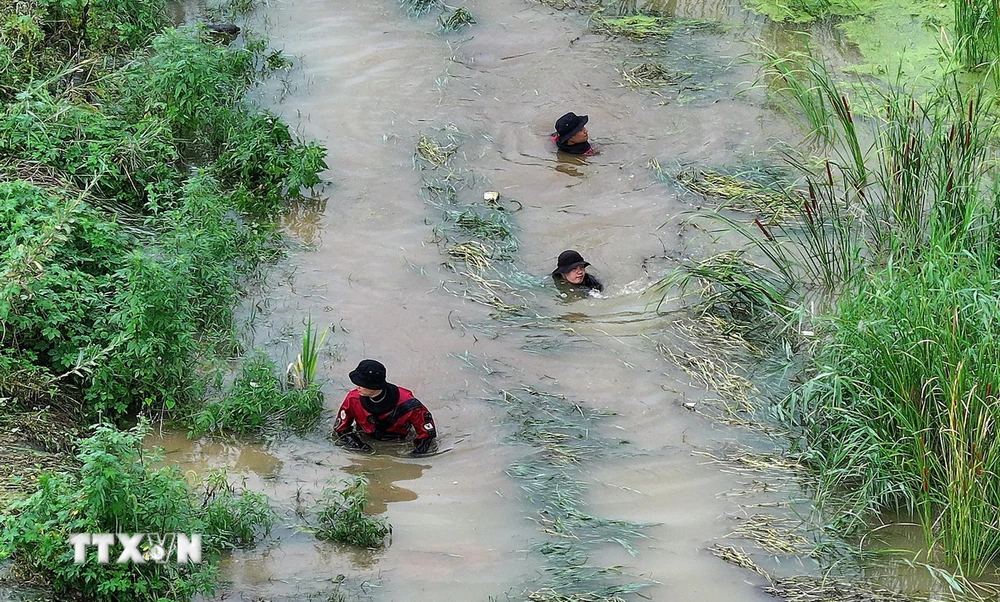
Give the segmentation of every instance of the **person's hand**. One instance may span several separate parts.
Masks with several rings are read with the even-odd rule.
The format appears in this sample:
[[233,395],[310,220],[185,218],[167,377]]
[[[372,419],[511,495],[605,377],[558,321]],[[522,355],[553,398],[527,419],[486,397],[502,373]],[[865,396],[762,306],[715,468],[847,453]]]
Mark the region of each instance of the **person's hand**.
[[339,441],[347,448],[357,450],[369,452],[374,451],[372,447],[363,441],[357,433],[350,432],[340,435]]
[[414,447],[413,454],[418,455],[424,454],[428,452],[433,442],[433,437],[426,437],[428,438],[418,439],[414,441]]

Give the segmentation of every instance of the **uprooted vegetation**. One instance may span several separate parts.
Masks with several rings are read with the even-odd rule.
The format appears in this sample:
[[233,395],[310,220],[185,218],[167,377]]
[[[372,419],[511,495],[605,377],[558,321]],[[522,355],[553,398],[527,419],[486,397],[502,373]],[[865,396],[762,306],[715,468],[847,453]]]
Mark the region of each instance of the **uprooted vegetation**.
[[454,292],[465,298],[493,309],[493,317],[506,318],[522,315],[526,304],[523,289],[538,286],[538,279],[518,270],[514,263],[518,245],[511,219],[512,213],[518,210],[517,201],[496,199],[475,203],[462,203],[461,195],[477,188],[481,179],[477,174],[455,164],[464,135],[452,126],[448,126],[436,135],[420,135],[415,149],[414,166],[421,171],[422,185],[420,192],[425,201],[442,211],[446,222],[435,228],[436,242],[443,245],[448,258],[446,266],[463,278],[463,290]]
[[[568,600],[600,602],[619,602],[651,585],[648,580],[627,574],[618,567],[604,567],[587,561],[594,549],[609,544],[622,547],[630,554],[635,554],[634,540],[646,537],[644,531],[648,525],[596,516],[587,512],[584,497],[587,487],[580,477],[583,467],[596,458],[613,454],[627,442],[607,439],[596,435],[598,423],[608,413],[587,408],[562,396],[544,392],[527,385],[515,390],[500,390],[495,398],[488,400],[505,410],[513,430],[510,439],[528,449],[526,456],[508,468],[507,473],[520,484],[526,502],[539,510],[533,518],[548,537],[532,549],[543,558],[540,578],[525,590],[526,599],[541,602]],[[482,363],[467,353],[454,356],[469,367],[493,373],[489,362]]]

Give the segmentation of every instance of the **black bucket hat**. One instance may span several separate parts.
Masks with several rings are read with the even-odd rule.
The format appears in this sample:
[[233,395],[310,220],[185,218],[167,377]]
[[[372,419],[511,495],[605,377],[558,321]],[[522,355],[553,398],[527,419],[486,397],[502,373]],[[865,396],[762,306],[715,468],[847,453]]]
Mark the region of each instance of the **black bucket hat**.
[[564,275],[578,267],[586,267],[592,264],[584,260],[576,250],[566,250],[559,255],[557,262],[557,268],[552,272],[552,276],[560,275]]
[[558,136],[558,144],[564,144],[572,137],[583,129],[589,119],[588,115],[579,116],[572,112],[564,115],[557,120],[555,124],[555,129]]
[[369,359],[365,359],[358,364],[357,368],[349,373],[349,377],[352,383],[360,387],[376,390],[381,390],[386,388],[386,369],[384,365],[377,361]]

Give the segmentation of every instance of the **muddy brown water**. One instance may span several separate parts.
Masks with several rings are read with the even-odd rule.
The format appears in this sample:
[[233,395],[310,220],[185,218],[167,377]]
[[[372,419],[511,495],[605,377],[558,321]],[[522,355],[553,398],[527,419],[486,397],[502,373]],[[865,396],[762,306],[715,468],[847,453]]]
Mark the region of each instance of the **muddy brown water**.
[[[300,63],[287,80],[262,95],[304,135],[329,147],[325,208],[299,211],[286,223],[290,234],[310,244],[274,271],[270,286],[247,304],[247,343],[265,348],[280,362],[291,362],[305,316],[333,327],[320,365],[326,396],[324,423],[315,433],[267,444],[191,442],[176,433],[154,437],[149,444],[165,446],[169,460],[196,471],[219,466],[269,495],[280,516],[272,536],[254,550],[239,551],[225,561],[222,599],[319,600],[334,590],[379,601],[523,599],[526,591],[545,584],[544,559],[531,548],[548,537],[534,519],[539,511],[505,470],[531,450],[510,440],[516,425],[492,400],[501,388],[535,387],[614,414],[601,422],[601,436],[629,441],[621,453],[578,464],[572,475],[588,485],[583,508],[595,516],[652,523],[632,556],[615,544],[592,549],[589,561],[654,583],[642,592],[650,600],[764,601],[764,578],[716,559],[707,549],[744,517],[761,511],[791,515],[792,509],[755,509],[801,496],[795,489],[761,493],[766,476],[735,472],[705,456],[740,446],[768,451],[774,446],[760,435],[712,421],[682,407],[708,396],[642,335],[670,328],[670,320],[650,312],[650,284],[687,255],[707,252],[674,223],[659,227],[702,202],[655,180],[646,163],[654,157],[669,169],[781,160],[773,151],[779,140],[797,140],[796,129],[754,97],[734,94],[755,72],[740,59],[748,50],[739,33],[681,35],[666,44],[667,60],[695,75],[686,86],[657,95],[621,87],[616,69],[626,60],[641,61],[640,47],[588,33],[581,15],[521,0],[470,3],[479,24],[453,35],[439,36],[433,18],[411,19],[391,0],[364,3],[292,0],[269,5],[265,21],[273,42]],[[524,205],[512,218],[520,245],[515,264],[542,282],[562,249],[577,248],[607,285],[604,296],[566,303],[550,286],[523,290],[531,312],[552,318],[556,328],[493,320],[488,309],[451,292],[464,288],[432,236],[443,215],[419,196],[421,174],[412,163],[417,138],[450,125],[462,133],[461,164],[480,178],[462,197],[468,203],[492,189]],[[333,414],[350,386],[346,373],[367,356],[386,363],[391,381],[411,389],[432,410],[441,431],[438,456],[414,459],[400,446],[382,447],[376,456],[354,454],[332,445],[327,437]],[[373,552],[317,541],[305,528],[309,506],[330,480],[359,474],[371,479],[369,511],[384,514],[393,526],[392,545]],[[588,129],[601,154],[583,160],[556,156],[548,139],[555,118],[569,110],[590,116]],[[667,2],[661,8],[673,16],[718,18],[733,24],[759,28],[761,22],[730,2]],[[815,571],[812,562],[789,557],[773,563],[746,541],[736,541],[770,569],[793,574]]]

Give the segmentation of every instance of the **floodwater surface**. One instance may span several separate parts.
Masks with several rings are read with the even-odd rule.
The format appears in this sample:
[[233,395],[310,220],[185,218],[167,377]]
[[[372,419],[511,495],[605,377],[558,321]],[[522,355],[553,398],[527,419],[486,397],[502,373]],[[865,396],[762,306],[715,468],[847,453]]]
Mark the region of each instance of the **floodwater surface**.
[[[393,1],[285,0],[268,6],[268,34],[299,66],[267,96],[301,134],[330,148],[322,211],[297,210],[287,222],[289,234],[308,244],[277,270],[270,286],[248,304],[248,341],[286,363],[293,360],[305,316],[332,328],[320,366],[326,397],[325,421],[314,433],[261,445],[193,442],[172,434],[159,439],[170,459],[196,471],[222,466],[269,496],[281,516],[272,537],[255,549],[235,553],[224,565],[226,599],[301,600],[333,593],[387,601],[523,599],[550,578],[538,544],[558,539],[540,521],[541,500],[533,499],[507,469],[537,451],[514,440],[520,419],[496,403],[500,390],[537,390],[610,414],[597,423],[595,436],[618,443],[614,452],[579,458],[563,472],[587,486],[578,504],[590,515],[647,524],[642,538],[588,548],[589,565],[621,568],[608,582],[644,582],[643,596],[650,600],[765,601],[764,577],[718,560],[708,549],[751,515],[808,513],[795,486],[769,487],[767,471],[751,476],[716,460],[734,449],[772,451],[768,439],[688,410],[711,395],[659,352],[649,335],[670,332],[678,315],[657,315],[651,284],[688,256],[705,256],[707,236],[680,226],[680,219],[705,201],[656,180],[649,159],[671,172],[684,168],[780,163],[778,140],[796,140],[795,129],[746,89],[755,76],[739,34],[695,31],[674,37],[656,52],[691,78],[655,93],[623,87],[618,69],[646,60],[650,48],[594,35],[581,15],[522,0],[469,3],[478,24],[453,34],[439,34],[433,16],[412,19]],[[470,204],[492,189],[523,208],[509,215],[519,243],[514,266],[535,280],[519,289],[534,320],[494,320],[489,308],[464,299],[462,277],[449,268],[440,244],[443,212],[423,199],[413,153],[419,137],[444,132],[462,141],[454,163],[476,175],[460,197]],[[363,358],[377,358],[388,367],[388,380],[413,390],[433,413],[441,433],[438,455],[413,459],[404,445],[388,445],[372,456],[336,448],[328,437],[333,415],[351,385],[346,374]],[[391,546],[369,552],[318,541],[309,533],[310,504],[337,479],[363,474],[371,481],[369,511],[386,516],[393,528]],[[547,278],[561,250],[579,250],[606,285],[604,295],[567,302]],[[588,131],[600,154],[585,159],[557,155],[548,137],[558,116],[568,111],[589,115]],[[717,19],[746,26],[760,23],[731,2],[665,2],[660,9],[673,16]],[[755,552],[750,541],[729,539],[776,573],[809,573],[812,562]]]

